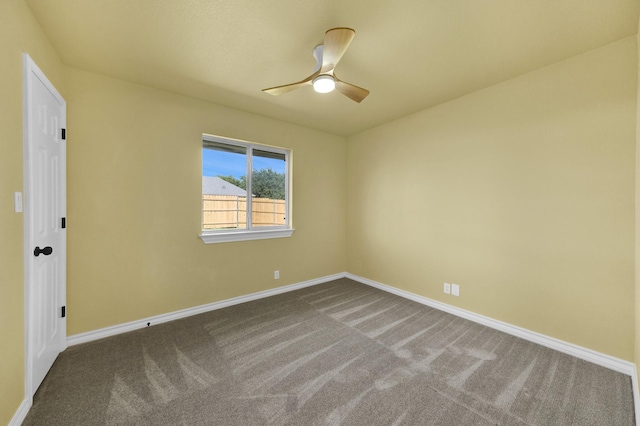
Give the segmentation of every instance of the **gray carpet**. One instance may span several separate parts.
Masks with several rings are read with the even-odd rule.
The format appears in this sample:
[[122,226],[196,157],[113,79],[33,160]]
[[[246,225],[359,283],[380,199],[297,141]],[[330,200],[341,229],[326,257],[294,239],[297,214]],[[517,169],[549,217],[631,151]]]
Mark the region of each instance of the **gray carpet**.
[[634,425],[634,412],[630,377],[347,279],[343,279],[68,348],[58,359],[39,390],[24,425],[393,425]]

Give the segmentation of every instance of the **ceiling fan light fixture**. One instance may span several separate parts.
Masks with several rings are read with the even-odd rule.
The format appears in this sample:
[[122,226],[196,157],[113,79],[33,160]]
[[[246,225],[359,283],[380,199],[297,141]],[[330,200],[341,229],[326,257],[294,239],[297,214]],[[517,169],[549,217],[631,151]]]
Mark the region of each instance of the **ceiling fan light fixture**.
[[313,85],[315,91],[319,93],[328,93],[335,89],[343,95],[358,103],[365,99],[369,94],[368,90],[340,80],[335,77],[334,71],[340,60],[350,44],[355,34],[354,29],[343,27],[336,27],[325,32],[323,43],[315,47],[313,53],[316,60],[316,65],[311,75],[304,79],[297,82],[269,88],[263,89],[263,92],[276,96],[284,94],[293,90]]
[[316,92],[321,93],[328,93],[334,90],[336,85],[335,79],[330,75],[319,75],[313,79],[313,87]]

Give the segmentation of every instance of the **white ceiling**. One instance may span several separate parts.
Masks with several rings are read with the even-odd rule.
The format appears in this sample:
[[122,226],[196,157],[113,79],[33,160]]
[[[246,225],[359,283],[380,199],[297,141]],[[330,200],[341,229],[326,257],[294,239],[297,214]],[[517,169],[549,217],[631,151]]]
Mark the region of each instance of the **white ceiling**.
[[[350,135],[638,33],[639,0],[197,0],[25,0],[63,61],[67,65],[340,135]],[[320,43],[326,30],[340,25],[356,29],[356,36],[335,71],[341,79],[370,90],[371,94],[359,105],[337,92],[321,95],[306,87],[277,97],[261,92],[263,88],[299,81],[311,74],[315,63],[312,53],[314,46]]]

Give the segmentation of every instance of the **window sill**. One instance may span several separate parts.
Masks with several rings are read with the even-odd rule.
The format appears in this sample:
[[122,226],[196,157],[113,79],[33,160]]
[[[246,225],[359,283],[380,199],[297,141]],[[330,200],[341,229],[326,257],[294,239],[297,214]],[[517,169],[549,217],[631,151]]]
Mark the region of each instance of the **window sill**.
[[199,236],[205,244],[209,244],[231,242],[245,241],[266,239],[283,238],[291,237],[294,231],[291,227],[287,229],[277,229],[261,230],[222,232],[216,231],[218,232],[203,233]]

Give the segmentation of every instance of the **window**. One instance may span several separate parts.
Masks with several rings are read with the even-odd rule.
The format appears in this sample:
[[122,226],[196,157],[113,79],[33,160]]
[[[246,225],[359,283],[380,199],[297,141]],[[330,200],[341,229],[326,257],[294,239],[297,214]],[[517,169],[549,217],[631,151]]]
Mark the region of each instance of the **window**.
[[288,237],[292,235],[289,190],[291,154],[288,150],[210,135],[203,135],[202,164],[202,232],[200,236],[205,243],[213,243],[259,239]]

